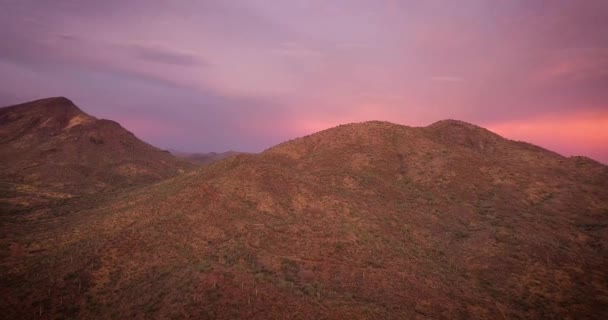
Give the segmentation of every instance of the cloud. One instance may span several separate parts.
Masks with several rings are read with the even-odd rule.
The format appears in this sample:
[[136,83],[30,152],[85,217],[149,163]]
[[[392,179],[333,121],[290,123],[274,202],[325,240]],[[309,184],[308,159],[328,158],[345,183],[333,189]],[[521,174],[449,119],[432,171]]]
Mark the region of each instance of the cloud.
[[460,82],[464,82],[465,80],[464,78],[455,76],[434,76],[430,78],[431,81],[438,82],[451,82],[455,83]]
[[[108,44],[100,41],[90,41],[83,37],[70,33],[56,33],[36,34],[25,37],[9,33],[2,35],[0,31],[0,36],[9,41],[0,41],[0,60],[46,73],[74,73],[90,77],[101,76],[158,86],[162,86],[174,88],[189,87],[195,87],[196,83],[186,78],[181,70],[170,70],[166,67],[154,68],[137,63],[141,60],[168,65],[189,66],[204,65],[203,60],[194,54],[186,51],[172,50],[160,45],[147,45],[141,44],[119,45]],[[116,50],[117,46],[123,49],[126,51]]]
[[[298,1],[272,2],[260,0],[224,1],[191,0],[175,1],[52,1],[20,0],[6,2],[0,13],[0,94],[15,102],[50,95],[69,95],[94,113],[130,122],[134,130],[162,145],[196,149],[261,149],[279,141],[339,123],[377,119],[407,124],[421,124],[450,117],[477,123],[522,121],[547,115],[604,110],[608,106],[607,43],[608,12],[605,0],[537,2],[467,0],[463,3],[393,1],[390,6],[377,1],[334,1]],[[166,130],[167,139],[153,133],[155,121],[170,121],[170,128],[184,128],[184,132]],[[533,140],[539,133],[531,131],[520,134],[522,140]],[[147,123],[130,120],[145,116]]]
[[547,83],[560,81],[575,82],[590,80],[594,81],[602,79],[608,79],[608,47],[603,48],[571,48],[552,51],[544,57],[543,62],[540,66],[535,75],[534,80],[541,83]]
[[73,42],[71,41],[80,42],[81,40],[81,38],[75,35],[67,33],[59,33],[55,35],[56,38],[62,41]]
[[320,51],[307,48],[299,43],[293,42],[285,42],[280,45],[280,48],[272,49],[271,52],[280,55],[295,58],[308,58],[312,57],[315,58],[323,56],[323,53]]
[[171,46],[158,44],[140,43],[132,43],[134,44],[118,45],[118,46],[126,50],[136,58],[139,59],[152,62],[180,66],[199,66],[207,64],[198,53],[169,47]]

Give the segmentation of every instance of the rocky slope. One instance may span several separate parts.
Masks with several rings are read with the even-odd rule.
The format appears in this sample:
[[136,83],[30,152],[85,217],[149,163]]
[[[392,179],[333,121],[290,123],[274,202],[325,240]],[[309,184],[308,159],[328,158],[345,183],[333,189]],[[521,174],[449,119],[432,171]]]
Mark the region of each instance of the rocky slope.
[[82,318],[239,318],[256,319],[281,318],[370,319],[471,319],[521,318],[606,319],[608,301],[608,168],[590,159],[565,157],[526,143],[510,141],[474,125],[448,119],[420,129],[383,122],[370,122],[340,126],[278,145],[260,154],[234,156],[151,186],[106,197],[93,206],[83,202],[56,209],[55,214],[37,215],[34,223],[30,214],[21,215],[13,224],[21,226],[2,241],[1,308],[8,317],[35,318],[75,317]]
[[18,105],[0,108],[0,161],[3,165],[0,171],[0,185],[3,195],[1,200],[4,209],[29,208],[34,205],[43,204],[84,194],[88,194],[128,187],[159,181],[177,174],[190,166],[172,156],[140,140],[117,123],[111,120],[97,119],[83,112],[69,100],[62,97],[38,100]]

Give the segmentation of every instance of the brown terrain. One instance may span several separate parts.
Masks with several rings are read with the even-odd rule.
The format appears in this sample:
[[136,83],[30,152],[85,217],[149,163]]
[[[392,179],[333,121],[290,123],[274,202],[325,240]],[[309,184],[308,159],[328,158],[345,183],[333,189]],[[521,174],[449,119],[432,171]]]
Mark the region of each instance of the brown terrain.
[[88,194],[151,183],[171,177],[192,166],[177,159],[171,155],[141,141],[114,121],[95,118],[83,112],[69,100],[62,97],[39,100],[0,109],[0,160],[3,166],[0,172],[0,208],[7,210],[27,210],[36,205],[47,205],[51,202],[61,201],[82,194]]
[[[531,144],[507,140],[485,129],[459,121],[449,120],[418,128],[374,121],[340,126],[275,146],[261,153],[231,157],[155,183],[128,189],[75,197],[56,204],[1,216],[0,263],[1,316],[11,319],[150,319],[523,319],[608,319],[608,167],[585,157],[566,158]],[[2,139],[37,132],[44,120],[15,133],[2,109]],[[35,148],[10,149],[22,164],[37,160],[20,154],[44,153],[39,143]],[[103,135],[104,144],[97,144],[88,138],[74,141],[75,148],[118,143]],[[40,170],[38,181],[62,181],[50,172]],[[80,136],[87,137],[97,127],[82,127]],[[100,165],[100,159],[90,159],[90,169]],[[177,166],[154,178],[172,175]],[[9,144],[2,142],[2,155],[6,155]],[[78,157],[64,150],[65,157]]]

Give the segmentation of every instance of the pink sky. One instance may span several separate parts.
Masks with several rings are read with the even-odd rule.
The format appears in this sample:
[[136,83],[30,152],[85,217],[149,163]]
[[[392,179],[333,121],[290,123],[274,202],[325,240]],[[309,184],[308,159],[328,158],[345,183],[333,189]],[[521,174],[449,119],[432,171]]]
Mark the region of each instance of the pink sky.
[[608,2],[601,0],[571,1],[510,0],[416,1],[334,0],[150,1],[70,1],[0,0],[0,106],[51,96],[67,96],[92,115],[114,119],[144,139],[160,147],[200,152],[229,150],[260,151],[282,141],[342,123],[371,120],[384,120],[418,127],[446,118],[459,119],[486,127],[506,137],[531,142],[566,155],[581,154],[608,163],[608,139],[606,122],[608,105]]
[[503,122],[488,126],[487,128],[505,137],[516,140],[527,141],[542,146],[551,150],[556,150],[560,153],[567,156],[576,155],[586,155],[592,158],[608,162],[608,150],[607,146],[608,140],[608,111],[601,112],[554,115],[508,122]]

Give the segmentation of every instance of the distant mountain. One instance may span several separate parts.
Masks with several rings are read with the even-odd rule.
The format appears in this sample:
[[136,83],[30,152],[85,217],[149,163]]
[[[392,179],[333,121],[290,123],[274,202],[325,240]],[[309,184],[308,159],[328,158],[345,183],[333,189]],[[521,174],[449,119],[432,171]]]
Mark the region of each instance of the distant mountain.
[[0,308],[8,318],[99,318],[286,319],[607,319],[608,287],[608,167],[586,158],[567,158],[527,143],[510,141],[480,127],[448,119],[420,129],[377,121],[340,126],[280,144],[259,154],[230,157],[160,183],[103,198],[94,207],[58,208],[52,213],[25,213],[11,219],[12,227],[1,242]]
[[176,175],[190,166],[186,163],[140,140],[117,123],[110,120],[98,119],[83,112],[68,99],[61,97],[39,100],[12,106],[0,108],[0,161],[3,165],[0,171],[0,185],[3,195],[0,200],[6,206],[28,207],[34,204],[72,197],[76,195],[89,194],[155,182]]
[[206,153],[192,153],[170,150],[171,153],[177,157],[188,161],[194,164],[203,165],[212,163],[230,157],[242,154],[246,153],[234,151],[229,151],[221,153],[212,152]]

